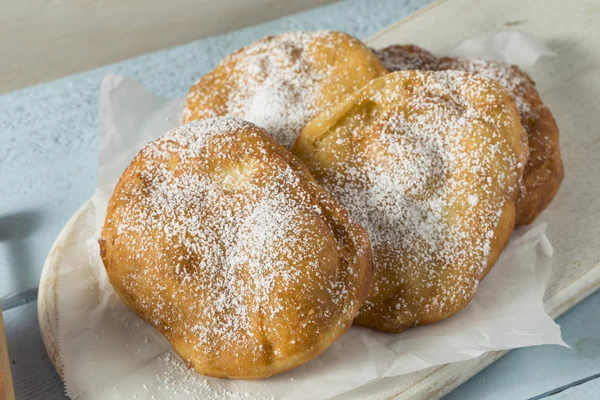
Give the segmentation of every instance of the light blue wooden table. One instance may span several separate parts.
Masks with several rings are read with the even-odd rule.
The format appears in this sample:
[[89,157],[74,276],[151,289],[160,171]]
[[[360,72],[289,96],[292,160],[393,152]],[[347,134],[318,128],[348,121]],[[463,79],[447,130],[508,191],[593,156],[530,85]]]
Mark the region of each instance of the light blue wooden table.
[[[64,399],[62,384],[48,359],[40,337],[35,303],[40,272],[50,246],[69,217],[92,195],[94,188],[98,123],[97,101],[99,85],[103,77],[110,72],[129,75],[157,93],[169,96],[183,96],[194,81],[213,67],[224,55],[262,36],[287,30],[330,29],[343,30],[364,39],[397,20],[427,4],[429,0],[350,0],[225,35],[214,37],[30,88],[0,96],[0,294],[13,368],[14,384],[18,399]],[[573,349],[548,346],[515,350],[448,395],[447,400],[472,399],[600,399],[600,293],[596,293],[559,319],[565,340]]]

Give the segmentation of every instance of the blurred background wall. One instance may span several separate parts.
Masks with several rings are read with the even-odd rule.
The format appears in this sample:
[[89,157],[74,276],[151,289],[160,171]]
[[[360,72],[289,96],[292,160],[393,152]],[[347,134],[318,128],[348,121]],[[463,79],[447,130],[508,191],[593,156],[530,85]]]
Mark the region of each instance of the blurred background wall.
[[0,93],[13,90],[150,52],[251,25],[325,4],[336,0],[0,0]]

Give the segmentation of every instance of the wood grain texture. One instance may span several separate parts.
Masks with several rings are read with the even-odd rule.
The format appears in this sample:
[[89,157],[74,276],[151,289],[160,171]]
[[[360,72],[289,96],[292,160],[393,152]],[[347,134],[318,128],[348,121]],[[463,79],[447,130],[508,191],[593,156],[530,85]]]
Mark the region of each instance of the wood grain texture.
[[549,396],[547,399],[550,400],[598,400],[600,397],[600,378],[596,378],[596,379],[589,381]]
[[43,345],[41,340],[39,328],[35,323],[37,319],[37,309],[34,302],[3,312],[6,325],[6,331],[12,364],[16,399],[30,400],[55,400],[65,398],[63,386],[45,352],[40,351]]
[[[38,294],[37,308],[41,337],[49,357],[50,362],[52,363],[57,373],[62,377],[62,364],[60,360],[60,350],[58,344],[58,334],[59,330],[57,309],[49,305],[57,303],[57,292],[56,287],[58,274],[52,273],[53,269],[45,266],[42,272]],[[54,245],[47,258],[52,260],[55,252],[60,250]],[[70,221],[76,219],[76,214]]]
[[0,0],[0,48],[2,52],[2,61],[0,65],[0,93],[16,89],[136,56],[251,25],[335,1],[331,0],[303,0],[289,1],[267,0],[180,0],[173,1],[149,0],[28,0],[20,1]]
[[[594,31],[594,21],[600,11],[593,0],[580,1],[565,9],[561,0],[523,2],[512,0],[504,2],[465,0],[442,1],[386,30],[368,42],[374,47],[400,42],[420,44],[440,54],[469,37],[492,31],[515,29],[533,34],[544,40],[559,55],[540,64],[533,72],[543,98],[554,112],[561,130],[561,139],[566,172],[564,184],[554,202],[541,218],[549,223],[549,236],[555,246],[554,268],[545,298],[547,308],[552,316],[557,317],[594,291],[600,284],[600,249],[597,245],[600,240],[600,227],[594,217],[600,208],[600,186],[598,175],[600,168],[600,133],[596,130],[600,123],[600,116],[596,111],[600,106],[600,39]],[[408,375],[380,380],[342,397],[344,398],[401,399],[438,399],[505,353],[493,352],[474,360],[436,367]],[[42,291],[53,286],[41,285],[40,299],[53,299]],[[57,267],[49,258],[47,266]],[[42,330],[51,330],[52,326],[42,326]],[[50,302],[44,307],[53,307]]]
[[556,321],[560,324],[563,338],[570,348],[555,346],[535,346],[512,351],[447,395],[443,400],[460,400],[464,399],[493,400],[538,399],[568,388],[572,386],[600,375],[600,316],[597,311],[600,307],[600,292],[596,292]]
[[12,376],[10,364],[10,360],[8,351],[8,347],[5,335],[5,331],[1,308],[0,309],[0,400],[14,400],[14,392],[12,380]]

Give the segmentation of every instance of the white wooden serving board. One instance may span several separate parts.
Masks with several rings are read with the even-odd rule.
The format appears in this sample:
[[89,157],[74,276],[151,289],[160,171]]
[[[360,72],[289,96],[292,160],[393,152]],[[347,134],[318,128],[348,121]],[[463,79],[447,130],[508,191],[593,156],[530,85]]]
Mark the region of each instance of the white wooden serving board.
[[[367,41],[370,46],[379,47],[396,43],[415,43],[441,55],[445,49],[454,48],[465,39],[497,31],[516,30],[533,35],[543,40],[557,55],[539,62],[532,73],[543,99],[553,111],[561,131],[561,142],[565,171],[565,180],[556,198],[540,219],[548,222],[548,235],[555,248],[552,273],[545,297],[545,304],[549,314],[556,318],[600,287],[600,31],[600,4],[594,0],[582,0],[566,3],[560,0],[547,1],[495,0],[444,0],[436,2],[392,26]],[[506,352],[492,352],[473,360],[439,366],[403,376],[387,378],[371,383],[343,396],[344,399],[438,399],[491,363]],[[86,203],[71,219],[63,229],[49,255],[41,278],[38,309],[43,340],[52,360],[60,373],[60,360],[56,342],[58,331],[55,305],[57,293],[55,285],[61,249],[69,245],[78,228],[89,219],[90,203]]]

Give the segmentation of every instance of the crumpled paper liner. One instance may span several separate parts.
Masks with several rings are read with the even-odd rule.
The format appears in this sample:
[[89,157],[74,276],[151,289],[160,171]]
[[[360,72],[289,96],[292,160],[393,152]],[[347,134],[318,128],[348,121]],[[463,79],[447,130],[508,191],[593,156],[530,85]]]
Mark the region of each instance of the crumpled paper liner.
[[[81,226],[76,227],[76,239],[64,246],[58,279],[57,305],[60,329],[59,344],[67,393],[79,399],[290,399],[323,399],[346,392],[378,378],[400,375],[437,365],[475,358],[486,352],[542,344],[563,344],[559,326],[545,313],[542,301],[551,266],[552,247],[545,234],[545,225],[530,226],[516,231],[496,265],[481,284],[475,298],[466,308],[450,319],[431,325],[412,329],[400,334],[388,334],[354,326],[319,357],[289,372],[259,381],[222,380],[202,376],[186,368],[159,333],[139,318],[122,303],[110,285],[98,253],[97,239],[102,225],[108,200],[119,177],[142,146],[180,123],[183,104],[181,99],[169,99],[153,95],[134,81],[123,77],[109,76],[103,81],[100,97],[100,143],[97,190]],[[465,42],[453,54],[484,54],[500,61],[518,62],[526,69],[540,57],[551,53],[540,42],[518,33],[501,33]]]

